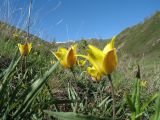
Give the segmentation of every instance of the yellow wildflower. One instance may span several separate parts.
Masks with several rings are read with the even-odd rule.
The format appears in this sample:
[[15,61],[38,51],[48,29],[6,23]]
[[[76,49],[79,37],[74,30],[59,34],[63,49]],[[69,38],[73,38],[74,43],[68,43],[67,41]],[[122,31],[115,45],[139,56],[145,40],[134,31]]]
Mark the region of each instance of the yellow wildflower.
[[82,67],[85,65],[86,61],[87,60],[79,60],[78,63],[79,66]]
[[76,50],[77,48],[77,44],[76,44],[72,46],[68,49],[68,50],[64,48],[57,49],[59,50],[57,52],[53,52],[54,56],[59,60],[60,60],[60,62],[65,68],[69,68],[74,67],[72,66],[76,63],[77,57],[76,58],[77,54]]
[[113,71],[114,70],[115,70],[118,63],[117,55],[116,50],[116,48],[114,46],[115,41],[115,37],[113,37],[110,43],[106,45],[104,49],[102,50],[104,51],[102,51],[94,46],[90,45],[89,44],[88,56],[86,57],[89,61],[94,67],[99,74],[102,75],[107,75],[112,73]]
[[25,56],[29,54],[32,48],[32,43],[27,43],[23,44],[18,44],[18,45],[21,55]]
[[94,81],[94,79],[98,82],[101,80],[102,76],[94,67],[89,67],[88,66],[87,71],[93,79]]

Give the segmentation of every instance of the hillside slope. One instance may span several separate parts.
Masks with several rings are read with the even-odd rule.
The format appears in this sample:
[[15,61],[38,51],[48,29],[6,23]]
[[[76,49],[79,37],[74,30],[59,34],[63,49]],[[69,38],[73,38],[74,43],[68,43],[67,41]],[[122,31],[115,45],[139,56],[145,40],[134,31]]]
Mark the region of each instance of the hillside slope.
[[119,50],[121,50],[129,55],[134,57],[137,58],[141,58],[142,56],[146,58],[146,59],[153,60],[159,60],[160,58],[160,12],[157,12],[157,13],[148,19],[147,19],[142,23],[136,25],[132,27],[126,29],[119,34],[117,38],[117,44],[121,49]]

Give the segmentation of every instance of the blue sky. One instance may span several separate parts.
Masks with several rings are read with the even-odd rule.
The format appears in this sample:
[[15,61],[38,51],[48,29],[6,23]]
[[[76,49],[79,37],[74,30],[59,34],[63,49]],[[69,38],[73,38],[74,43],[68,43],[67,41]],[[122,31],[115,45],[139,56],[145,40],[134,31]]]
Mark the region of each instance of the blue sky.
[[[54,39],[57,41],[78,40],[82,38],[110,38],[115,35],[116,35],[126,28],[134,25],[141,22],[146,18],[154,14],[156,11],[160,10],[160,0],[33,0],[33,4],[31,18],[31,27],[30,29],[31,33],[36,35],[46,40],[51,41]],[[28,8],[29,4],[29,0],[1,0],[0,9],[0,19],[18,27],[26,31],[26,24]]]

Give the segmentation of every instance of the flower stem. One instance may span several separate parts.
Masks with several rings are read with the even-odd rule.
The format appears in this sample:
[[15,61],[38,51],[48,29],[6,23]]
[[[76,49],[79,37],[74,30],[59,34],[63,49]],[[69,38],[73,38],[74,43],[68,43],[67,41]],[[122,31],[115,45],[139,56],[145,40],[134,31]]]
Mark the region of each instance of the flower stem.
[[23,56],[22,60],[21,61],[21,73],[24,74],[26,70],[26,56]]
[[25,55],[24,62],[24,74],[26,70],[27,58]]
[[75,74],[73,68],[70,69],[73,75],[73,77],[75,84],[76,89],[77,87],[77,82]]
[[115,120],[115,102],[114,91],[114,87],[112,81],[111,74],[109,74],[108,77],[110,83],[112,96],[113,102],[112,101],[113,106],[112,104],[113,116],[113,120]]

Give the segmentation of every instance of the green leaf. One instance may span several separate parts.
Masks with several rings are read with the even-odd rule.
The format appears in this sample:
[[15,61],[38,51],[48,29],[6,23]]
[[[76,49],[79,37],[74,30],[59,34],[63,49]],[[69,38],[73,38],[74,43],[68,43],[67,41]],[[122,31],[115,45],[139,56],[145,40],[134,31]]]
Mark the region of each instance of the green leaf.
[[134,87],[132,95],[132,99],[131,99],[134,104],[136,100],[137,87],[137,84],[138,80],[136,78],[134,81]]
[[156,101],[155,108],[155,113],[152,117],[151,120],[160,120],[160,94],[158,94],[158,97]]
[[27,90],[24,94],[25,96],[23,102],[19,108],[15,113],[13,116],[16,117],[22,112],[25,112],[32,102],[37,95],[40,91],[43,86],[44,86],[46,81],[47,81],[49,76],[50,76],[51,72],[52,74],[53,72],[59,64],[59,62],[58,62],[55,64],[48,70],[50,71],[46,71],[44,75],[36,80]]
[[[68,85],[68,95],[70,100],[78,101],[79,99],[78,95],[75,90],[70,84],[69,82]],[[71,106],[74,112],[76,112],[78,106],[78,102],[73,102],[75,103],[71,103]]]
[[110,97],[106,97],[103,101],[102,99],[102,102],[99,103],[98,107],[100,107],[104,105],[106,105],[104,104],[108,102],[108,103],[112,100],[108,98]]
[[144,113],[142,112],[141,111],[138,115],[137,113],[135,118],[137,119],[141,117]]
[[131,99],[129,95],[127,93],[126,95],[126,99],[130,108],[131,111],[134,112],[135,112],[135,108],[134,104]]
[[144,111],[152,101],[154,101],[158,96],[158,94],[156,94],[152,96],[148,101],[144,103],[141,109],[141,112],[145,112]]
[[[4,99],[4,95],[6,95],[5,91],[6,92],[7,91],[8,83],[9,83],[11,79],[9,79],[9,78],[14,71],[21,58],[20,56],[17,60],[18,52],[18,48],[17,50],[14,57],[11,62],[8,68],[4,71],[2,77],[1,75],[3,82],[2,80],[2,84],[0,86],[0,97],[3,101]],[[1,104],[0,102],[0,106],[3,106]],[[3,102],[2,103],[3,105]]]
[[106,119],[102,118],[98,118],[93,116],[87,115],[78,114],[73,112],[54,112],[46,110],[44,110],[44,112],[51,116],[52,116],[61,120],[107,120],[105,119],[110,120],[112,119],[110,118],[104,118]]
[[136,91],[136,96],[135,103],[136,115],[140,113],[140,79],[137,79],[137,83],[136,88],[137,86]]
[[136,115],[135,114],[137,113],[133,112],[132,111],[131,120],[136,120]]

